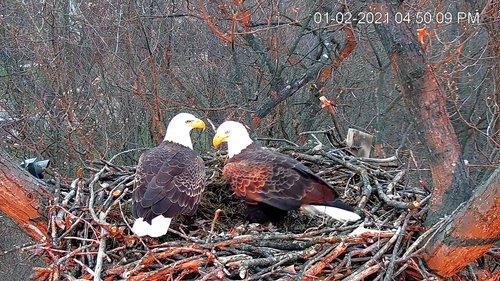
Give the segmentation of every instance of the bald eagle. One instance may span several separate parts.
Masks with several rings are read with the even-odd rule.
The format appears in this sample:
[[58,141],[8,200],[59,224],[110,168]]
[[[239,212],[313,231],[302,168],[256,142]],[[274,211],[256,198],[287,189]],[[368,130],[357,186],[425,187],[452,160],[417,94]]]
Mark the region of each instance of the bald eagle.
[[316,213],[322,213],[341,221],[355,221],[360,219],[359,215],[353,212],[352,208],[339,200],[337,192],[327,183],[299,161],[280,153],[266,150],[254,143],[250,137],[245,127],[240,123],[232,121],[227,121],[219,126],[213,140],[213,144],[216,148],[221,142],[227,142],[229,161],[225,166],[223,172],[224,177],[237,195],[245,198],[245,202],[247,206],[247,219],[252,222],[276,221],[282,219],[287,211],[300,209]]
[[167,233],[172,217],[182,214],[189,215],[195,215],[201,194],[205,187],[205,169],[203,161],[193,150],[190,134],[191,129],[195,128],[204,129],[206,123],[190,114],[180,113],[170,120],[164,140],[160,145],[142,154],[137,165],[133,195],[133,215],[136,219],[132,229],[137,236],[145,236],[158,237]]

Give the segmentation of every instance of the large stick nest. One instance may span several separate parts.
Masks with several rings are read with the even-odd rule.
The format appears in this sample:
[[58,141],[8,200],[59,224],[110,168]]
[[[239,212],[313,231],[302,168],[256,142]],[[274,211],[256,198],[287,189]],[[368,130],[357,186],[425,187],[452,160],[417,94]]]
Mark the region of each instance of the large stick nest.
[[[344,224],[319,217],[314,217],[298,212],[290,212],[284,221],[278,224],[250,224],[244,220],[242,200],[235,197],[221,177],[225,157],[218,155],[204,155],[208,184],[195,218],[176,217],[167,236],[157,239],[139,238],[131,232],[131,197],[135,167],[114,165],[111,161],[96,161],[68,185],[55,179],[48,182],[54,186],[55,193],[49,213],[49,239],[42,244],[24,248],[47,259],[47,268],[35,268],[35,280],[89,280],[210,280],[362,280],[367,277],[376,280],[401,280],[426,278],[433,275],[424,270],[418,255],[435,229],[424,229],[420,224],[430,194],[424,184],[410,185],[404,170],[400,168],[395,157],[383,160],[359,159],[342,150],[331,150],[282,147],[280,151],[288,154],[310,167],[339,191],[343,201],[355,206],[364,219],[354,224]],[[87,179],[82,174],[90,174]]]

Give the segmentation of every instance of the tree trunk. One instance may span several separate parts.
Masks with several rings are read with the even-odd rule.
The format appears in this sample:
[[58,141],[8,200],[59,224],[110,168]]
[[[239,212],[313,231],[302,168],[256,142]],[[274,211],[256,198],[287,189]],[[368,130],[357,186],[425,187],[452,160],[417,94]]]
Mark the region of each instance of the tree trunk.
[[44,241],[47,237],[47,219],[45,215],[47,202],[49,197],[49,194],[43,184],[32,177],[23,170],[8,157],[5,152],[0,151],[0,210],[13,219],[21,228],[38,241]]
[[480,257],[500,240],[500,167],[498,167],[489,178],[488,181],[478,188],[472,198],[465,206],[459,209],[442,229],[441,232],[434,236],[429,243],[423,256],[429,268],[442,277],[449,277],[470,263]]
[[[374,25],[380,37],[401,85],[402,96],[416,124],[419,136],[427,149],[433,182],[433,190],[429,213],[426,218],[425,225],[430,226],[455,211],[460,204],[467,201],[473,193],[473,186],[466,171],[457,137],[446,110],[446,96],[440,87],[432,67],[427,61],[423,50],[416,37],[416,30],[411,30],[407,24],[397,24],[392,20],[387,23]],[[498,170],[491,177],[489,182],[468,202],[466,208],[462,209],[448,222],[449,226],[441,235],[434,237],[423,259],[433,271],[442,276],[450,276],[486,252],[498,238],[499,221]],[[389,19],[394,19],[394,13],[399,11],[399,1],[392,0],[385,3],[371,3],[369,7],[372,12],[389,13]]]
[[[467,201],[472,193],[472,187],[462,159],[461,152],[457,137],[446,110],[446,97],[439,85],[432,66],[427,62],[422,47],[418,42],[415,31],[411,31],[407,24],[397,24],[392,20],[387,24],[376,24],[375,28],[380,37],[400,82],[403,98],[417,126],[419,136],[429,152],[430,165],[433,182],[433,192],[430,204],[430,210],[427,216],[425,224],[430,227],[441,218],[451,213],[463,202]],[[389,18],[394,19],[394,12],[399,10],[399,1],[387,1],[391,4],[371,3],[370,11],[376,12],[389,13]]]

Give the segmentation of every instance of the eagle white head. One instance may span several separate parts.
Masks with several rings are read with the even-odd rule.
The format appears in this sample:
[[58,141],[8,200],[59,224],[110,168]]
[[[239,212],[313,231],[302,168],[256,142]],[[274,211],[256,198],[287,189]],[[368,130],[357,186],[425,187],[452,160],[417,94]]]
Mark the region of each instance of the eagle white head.
[[193,147],[190,135],[191,130],[194,128],[205,129],[205,123],[201,120],[197,118],[193,115],[188,113],[180,113],[172,118],[168,126],[164,141],[169,141],[183,145],[192,149]]
[[249,135],[247,130],[244,125],[238,122],[232,121],[226,121],[219,126],[213,139],[213,144],[215,147],[219,146],[223,142],[227,142],[228,146],[228,153],[229,157],[232,157],[240,152],[247,147],[253,142]]

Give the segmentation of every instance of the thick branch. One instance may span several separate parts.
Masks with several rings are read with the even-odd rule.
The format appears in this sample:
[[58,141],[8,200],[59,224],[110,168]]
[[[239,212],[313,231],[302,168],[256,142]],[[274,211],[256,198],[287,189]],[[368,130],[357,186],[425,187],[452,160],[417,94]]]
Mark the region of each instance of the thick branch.
[[500,167],[497,167],[486,183],[479,187],[469,202],[455,214],[448,225],[444,226],[442,231],[431,239],[425,252],[424,258],[429,268],[434,270],[439,275],[445,277],[449,277],[483,255],[500,240]]
[[49,195],[43,183],[37,181],[14,163],[10,159],[5,152],[0,151],[0,210],[14,220],[21,228],[38,241],[44,241],[47,237],[47,219],[45,216],[46,211],[45,208]]

